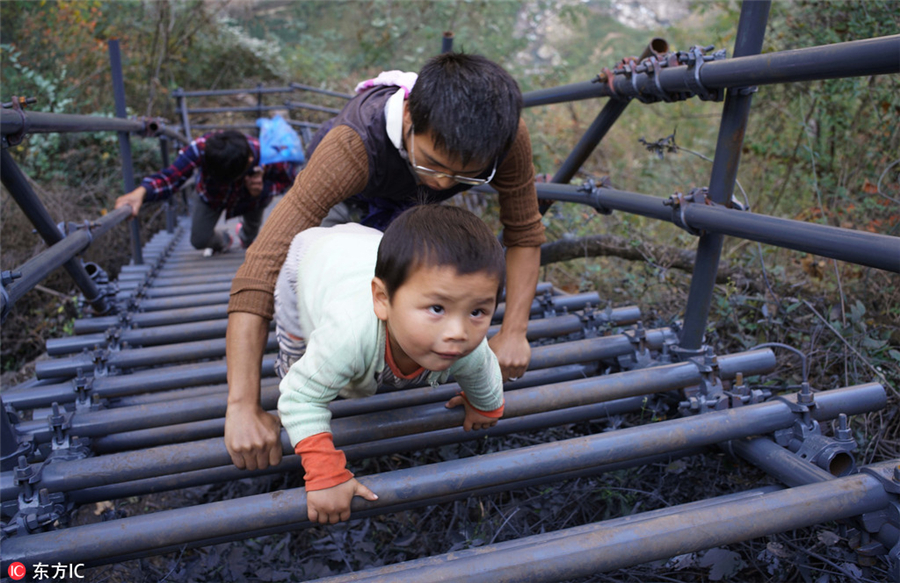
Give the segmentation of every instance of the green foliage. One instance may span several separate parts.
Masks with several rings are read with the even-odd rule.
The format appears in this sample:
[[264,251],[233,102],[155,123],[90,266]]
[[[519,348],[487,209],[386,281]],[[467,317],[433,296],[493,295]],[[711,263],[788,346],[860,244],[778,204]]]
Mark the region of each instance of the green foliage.
[[92,79],[101,73],[100,67],[108,68],[103,38],[103,15],[100,2],[88,1],[28,2],[11,1],[2,3],[3,33],[3,55],[0,78],[5,95],[35,96],[38,100],[35,109],[46,111],[81,113],[82,107],[92,107],[95,111],[108,93]]
[[[57,78],[49,78],[21,62],[21,54],[12,45],[0,45],[4,59],[4,63],[9,69],[9,82],[20,88],[33,88],[33,93],[42,95],[45,99],[36,107],[40,111],[63,113],[74,103],[71,97],[62,97],[61,85],[66,79],[66,69],[62,68]],[[55,133],[33,135],[29,140],[29,168],[40,175],[50,172],[54,166],[54,159],[59,150],[62,135]],[[31,90],[26,95],[32,94]]]
[[[456,35],[454,49],[480,53],[510,65],[510,57],[525,46],[525,41],[509,34],[522,7],[519,3],[457,0],[441,2],[391,2],[383,0],[351,1],[319,1],[293,3],[245,14],[236,18],[254,35],[280,48],[292,79],[316,85],[326,85],[346,91],[371,72],[389,69],[418,70],[426,59],[440,52],[443,32],[450,30]],[[539,10],[547,3],[542,1],[534,9]]]
[[8,77],[6,81],[16,87],[40,94],[44,97],[43,111],[59,113],[65,113],[68,107],[72,105],[73,101],[72,97],[63,97],[62,84],[66,82],[67,72],[64,66],[55,77],[50,78],[46,77],[36,70],[21,62],[22,54],[11,45],[3,44],[0,47],[6,65],[10,68]]
[[[835,225],[879,231],[886,226],[896,228],[897,220],[886,199],[871,196],[879,175],[900,151],[900,134],[896,122],[900,109],[900,86],[895,75],[827,80],[813,83],[777,85],[760,92],[756,109],[759,113],[747,138],[755,155],[764,158],[773,177],[767,194],[762,196],[760,209],[771,213],[782,211],[792,215],[798,214]],[[896,34],[900,32],[895,3],[882,1],[817,2],[805,0],[789,4],[774,3],[765,50],[786,50]]]
[[282,80],[288,78],[286,66],[282,59],[278,45],[264,39],[252,38],[233,18],[219,17],[213,21],[212,26],[200,29],[193,40],[194,46],[203,49],[196,51],[192,58],[188,56],[182,82],[182,86],[198,89],[227,88],[252,85],[247,80]]

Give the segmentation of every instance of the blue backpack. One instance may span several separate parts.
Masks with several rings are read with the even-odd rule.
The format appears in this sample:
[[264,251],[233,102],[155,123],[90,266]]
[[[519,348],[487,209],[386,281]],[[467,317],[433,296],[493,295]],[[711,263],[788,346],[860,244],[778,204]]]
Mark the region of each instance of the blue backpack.
[[305,159],[300,138],[298,134],[279,114],[271,118],[260,118],[255,122],[260,129],[260,164],[264,165],[282,162],[304,163]]

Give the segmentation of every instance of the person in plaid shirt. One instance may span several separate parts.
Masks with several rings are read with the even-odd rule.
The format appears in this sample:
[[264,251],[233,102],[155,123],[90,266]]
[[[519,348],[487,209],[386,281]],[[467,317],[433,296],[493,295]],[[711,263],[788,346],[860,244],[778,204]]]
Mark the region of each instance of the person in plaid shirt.
[[211,249],[215,252],[225,252],[231,245],[233,237],[226,231],[216,232],[215,227],[224,209],[226,220],[236,216],[243,217],[237,234],[244,249],[254,241],[262,223],[264,210],[274,196],[282,193],[292,185],[296,174],[293,164],[285,162],[260,166],[260,145],[258,139],[233,130],[204,134],[181,150],[171,166],[143,179],[140,186],[116,200],[115,209],[127,204],[131,205],[133,216],[137,216],[142,203],[169,199],[197,170],[196,197],[192,216],[191,245],[198,249]]

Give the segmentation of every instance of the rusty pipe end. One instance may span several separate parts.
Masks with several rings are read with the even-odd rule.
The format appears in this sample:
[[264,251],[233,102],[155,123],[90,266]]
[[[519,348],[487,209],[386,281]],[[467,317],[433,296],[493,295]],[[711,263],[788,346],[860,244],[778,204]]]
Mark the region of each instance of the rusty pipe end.
[[160,124],[158,120],[154,119],[149,119],[145,121],[145,125],[146,133],[152,136],[156,134],[160,129]]
[[442,36],[441,49],[441,53],[447,53],[452,51],[453,47],[454,33],[451,31],[445,31]]
[[659,57],[665,54],[669,51],[669,43],[664,38],[658,37],[654,37],[644,49],[638,59],[640,61],[651,56]]

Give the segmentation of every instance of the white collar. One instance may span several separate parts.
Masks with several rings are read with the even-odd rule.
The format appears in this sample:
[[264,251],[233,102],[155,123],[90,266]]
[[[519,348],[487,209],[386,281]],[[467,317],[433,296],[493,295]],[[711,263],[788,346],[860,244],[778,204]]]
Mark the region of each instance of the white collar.
[[405,99],[405,91],[402,87],[385,102],[385,111],[386,131],[389,138],[393,144],[404,157],[406,153],[402,140],[403,118],[403,111]]

